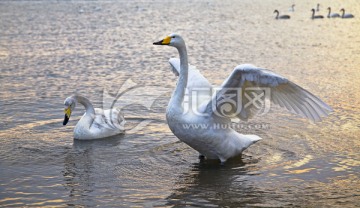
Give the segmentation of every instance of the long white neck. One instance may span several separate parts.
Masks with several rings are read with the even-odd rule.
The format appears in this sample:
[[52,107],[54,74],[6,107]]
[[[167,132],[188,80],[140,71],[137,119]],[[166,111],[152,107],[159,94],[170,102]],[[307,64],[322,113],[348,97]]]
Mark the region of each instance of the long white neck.
[[74,97],[78,103],[82,104],[85,108],[86,112],[79,122],[78,124],[81,123],[81,125],[85,125],[83,126],[89,129],[92,124],[94,120],[95,116],[95,111],[92,104],[91,103],[88,99],[84,97],[79,95],[75,95]]
[[169,108],[173,110],[176,113],[182,114],[183,112],[183,107],[182,105],[187,85],[188,77],[188,65],[187,52],[185,42],[184,44],[178,47],[177,48],[180,58],[180,72],[179,77],[176,88],[175,89],[169,103]]

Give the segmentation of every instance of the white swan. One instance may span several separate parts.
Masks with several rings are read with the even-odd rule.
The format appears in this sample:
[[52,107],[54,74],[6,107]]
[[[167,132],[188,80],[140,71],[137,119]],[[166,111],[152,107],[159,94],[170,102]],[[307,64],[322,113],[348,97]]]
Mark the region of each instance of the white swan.
[[342,12],[341,18],[354,18],[354,15],[353,15],[349,13],[345,14],[345,9],[342,8],[340,11]]
[[292,4],[290,8],[289,9],[290,12],[294,12],[295,11],[294,6],[295,8],[295,4]]
[[[223,164],[227,159],[239,155],[248,147],[261,139],[261,138],[255,135],[244,135],[237,132],[231,128],[231,118],[238,118],[246,120],[254,116],[259,109],[255,105],[245,106],[249,103],[245,94],[240,92],[241,100],[235,98],[233,90],[249,89],[267,89],[271,90],[271,101],[276,104],[294,113],[310,119],[314,121],[320,121],[322,116],[327,116],[332,109],[326,104],[314,95],[283,77],[274,73],[269,70],[259,68],[249,64],[237,66],[213,96],[201,103],[198,109],[185,112],[183,106],[186,90],[191,91],[191,88],[201,87],[202,88],[211,87],[209,83],[195,67],[188,65],[187,49],[184,41],[180,35],[172,34],[160,41],[152,44],[157,45],[167,45],[175,47],[178,51],[181,60],[170,58],[170,63],[174,71],[179,77],[178,82],[167,107],[166,118],[171,131],[181,140],[200,153],[200,156],[204,156],[209,159],[219,159]],[[236,105],[240,106],[240,112],[233,108],[229,109],[229,103],[234,105],[234,100]]]
[[328,9],[328,13],[327,17],[330,18],[336,18],[340,17],[340,14],[336,13],[331,13],[331,8],[330,7],[326,8]]
[[93,108],[93,106],[90,101],[86,98],[82,96],[78,95],[73,95],[66,98],[64,102],[65,108],[64,112],[65,116],[63,123],[63,126],[67,124],[70,118],[72,112],[75,108],[78,102],[85,107],[86,111],[75,127],[74,132],[74,138],[81,140],[89,140],[103,138],[108,137],[119,134],[124,133],[124,126],[126,122],[120,110],[115,108],[106,110],[101,109],[97,108]]
[[278,10],[274,10],[274,12],[272,13],[276,13],[276,15],[275,19],[290,19],[290,16],[288,15],[280,15],[279,17],[279,11]]
[[325,17],[321,15],[315,15],[315,9],[311,9],[312,13],[311,19],[321,19]]

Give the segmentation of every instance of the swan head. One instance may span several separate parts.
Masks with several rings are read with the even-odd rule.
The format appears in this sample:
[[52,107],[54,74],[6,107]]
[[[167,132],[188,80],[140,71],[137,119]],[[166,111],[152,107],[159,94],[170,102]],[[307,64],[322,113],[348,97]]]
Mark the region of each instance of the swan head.
[[177,34],[174,33],[167,36],[163,39],[157,42],[152,43],[155,45],[167,45],[171,46],[176,47],[176,48],[181,47],[185,45],[185,42],[181,36]]
[[65,115],[64,118],[63,125],[66,125],[68,122],[70,118],[72,112],[75,108],[77,102],[76,101],[73,97],[69,97],[65,99],[64,104],[65,106],[64,111]]
[[279,11],[278,10],[274,10],[273,14],[274,13],[279,13]]
[[340,11],[343,12],[345,11],[343,7]]

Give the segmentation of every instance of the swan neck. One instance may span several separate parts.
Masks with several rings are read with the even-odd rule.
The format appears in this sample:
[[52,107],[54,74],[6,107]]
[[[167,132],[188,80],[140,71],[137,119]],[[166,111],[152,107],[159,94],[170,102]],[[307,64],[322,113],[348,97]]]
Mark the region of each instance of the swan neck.
[[78,95],[76,95],[74,96],[77,102],[81,104],[85,107],[86,112],[82,118],[81,121],[85,123],[83,124],[86,125],[89,129],[95,118],[95,111],[93,106],[90,101],[86,98],[82,96]]
[[95,114],[95,111],[92,104],[91,103],[88,99],[82,96],[78,95],[75,96],[75,97],[78,103],[82,104],[85,108],[87,113],[91,114]]
[[180,58],[180,72],[178,82],[171,99],[169,103],[169,107],[178,113],[183,113],[183,108],[182,104],[183,102],[187,84],[188,78],[188,60],[186,47],[185,43],[178,47],[177,48]]
[[180,67],[181,71],[180,71],[180,75],[183,73],[181,73],[184,69],[185,72],[183,74],[184,76],[186,75],[187,77],[188,71],[188,63],[187,50],[185,45],[182,47],[178,48],[178,50],[180,58]]

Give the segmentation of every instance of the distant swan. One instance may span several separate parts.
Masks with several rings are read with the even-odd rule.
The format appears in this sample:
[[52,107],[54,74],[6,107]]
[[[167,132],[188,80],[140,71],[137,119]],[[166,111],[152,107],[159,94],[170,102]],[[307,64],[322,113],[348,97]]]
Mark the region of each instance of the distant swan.
[[[211,89],[211,85],[208,81],[195,67],[188,64],[188,58],[185,42],[181,36],[177,34],[171,34],[160,41],[152,44],[157,45],[167,45],[175,47],[178,51],[180,59],[171,58],[169,61],[175,74],[179,76],[178,82],[169,102],[166,113],[166,117],[169,127],[177,138],[199,152],[200,156],[204,156],[209,159],[219,159],[223,164],[227,159],[239,155],[250,146],[261,139],[258,135],[245,135],[237,132],[231,128],[231,118],[237,118],[245,121],[259,113],[259,108],[254,105],[248,105],[248,94],[244,93],[240,94],[238,99],[234,99],[234,89],[268,89],[271,94],[269,98],[271,102],[280,106],[294,113],[310,119],[314,121],[321,121],[321,117],[327,116],[332,109],[317,97],[304,89],[285,78],[269,70],[259,68],[249,64],[240,65],[236,67],[230,75],[216,91],[212,98],[202,99],[198,108],[185,111],[184,104],[184,99],[185,93],[192,94],[192,89]],[[198,99],[191,99],[192,102]],[[236,106],[235,109],[231,105]]]
[[310,10],[312,11],[312,15],[311,19],[321,19],[325,17],[321,15],[315,15],[315,9]]
[[103,138],[108,137],[119,134],[124,133],[124,128],[125,120],[120,110],[115,108],[106,110],[101,109],[97,108],[94,109],[90,101],[86,98],[80,95],[74,95],[65,99],[64,103],[65,107],[65,117],[63,122],[63,126],[67,124],[70,118],[71,114],[75,107],[78,103],[82,104],[85,108],[86,111],[75,127],[74,132],[74,138],[81,140],[89,140]]
[[331,13],[331,8],[330,7],[326,8],[328,9],[328,13],[327,17],[330,18],[337,18],[341,16],[337,13]]
[[294,12],[295,11],[294,6],[295,8],[295,4],[292,4],[292,5],[289,9],[290,12]]
[[316,11],[320,11],[320,4],[318,2],[316,9]]
[[278,10],[274,10],[274,14],[275,12],[277,14],[275,18],[276,19],[290,19],[290,16],[288,15],[283,15],[279,16],[279,11]]
[[354,18],[354,15],[353,15],[349,13],[345,14],[345,9],[342,8],[340,11],[342,12],[341,18]]

